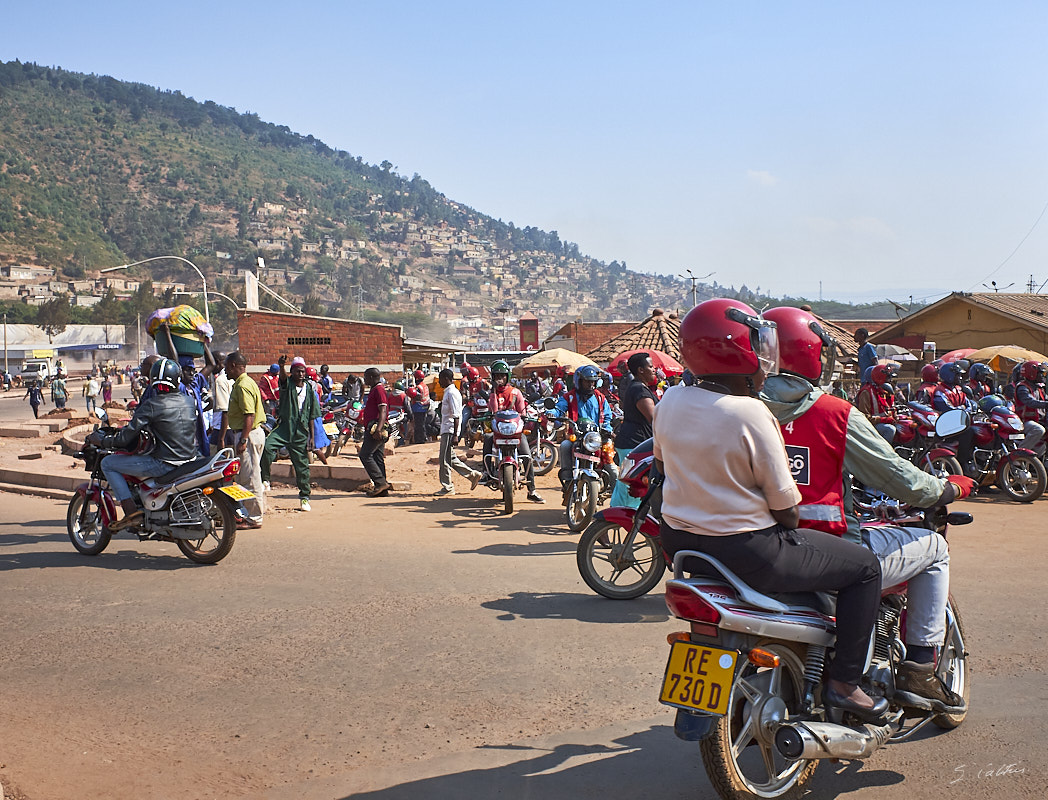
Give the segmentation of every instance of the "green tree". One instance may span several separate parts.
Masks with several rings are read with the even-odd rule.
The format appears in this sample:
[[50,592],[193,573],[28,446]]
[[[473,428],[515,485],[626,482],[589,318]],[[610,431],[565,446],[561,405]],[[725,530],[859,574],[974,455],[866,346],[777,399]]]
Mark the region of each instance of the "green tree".
[[92,309],[91,317],[94,324],[111,325],[116,325],[121,323],[124,309],[122,303],[117,299],[113,290],[109,288],[100,301]]
[[36,323],[49,337],[49,342],[53,341],[54,336],[64,331],[71,320],[71,313],[69,301],[64,297],[56,297],[37,308]]

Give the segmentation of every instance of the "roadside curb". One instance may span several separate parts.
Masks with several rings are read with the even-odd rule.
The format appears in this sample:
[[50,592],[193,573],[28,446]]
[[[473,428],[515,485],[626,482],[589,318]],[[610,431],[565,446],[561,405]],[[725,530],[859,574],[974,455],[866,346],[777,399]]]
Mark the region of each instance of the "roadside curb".
[[[68,491],[0,482],[0,492],[39,497],[58,500],[69,501],[76,495],[73,491]],[[3,800],[2,795],[0,795],[0,800]]]

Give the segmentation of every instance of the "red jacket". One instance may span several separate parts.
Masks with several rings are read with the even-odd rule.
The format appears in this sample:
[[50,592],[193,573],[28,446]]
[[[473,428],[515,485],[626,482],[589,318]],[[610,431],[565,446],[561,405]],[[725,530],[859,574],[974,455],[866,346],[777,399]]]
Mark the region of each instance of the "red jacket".
[[262,401],[279,401],[279,381],[278,376],[274,376],[267,373],[261,376],[258,380]]
[[491,392],[490,399],[490,409],[494,412],[512,409],[523,415],[526,405],[524,397],[520,390],[510,385],[506,385],[501,390],[495,389]]

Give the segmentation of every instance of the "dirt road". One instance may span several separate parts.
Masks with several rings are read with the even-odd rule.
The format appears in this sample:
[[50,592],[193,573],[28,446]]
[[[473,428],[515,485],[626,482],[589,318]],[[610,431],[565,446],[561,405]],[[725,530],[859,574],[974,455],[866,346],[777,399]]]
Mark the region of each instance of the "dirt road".
[[[263,530],[242,532],[230,557],[216,567],[193,566],[173,546],[118,538],[96,559],[75,554],[64,533],[64,506],[54,501],[0,494],[0,605],[4,612],[0,648],[0,781],[9,795],[26,800],[267,797],[280,798],[560,798],[713,797],[694,746],[672,737],[672,713],[655,701],[667,650],[664,636],[682,625],[668,618],[660,593],[621,604],[590,595],[574,567],[575,536],[568,534],[548,476],[540,481],[551,504],[502,517],[490,491],[432,500],[435,480],[415,475],[415,493],[376,500],[334,493],[317,494],[310,515],[292,511],[293,493],[281,492]],[[1048,698],[1043,591],[1047,499],[1028,507],[979,500],[958,505],[976,513],[977,522],[952,533],[953,584],[970,638],[974,679],[971,714],[962,728],[882,750],[864,765],[822,765],[814,796],[877,798],[1041,798],[1048,790],[1042,711]]]

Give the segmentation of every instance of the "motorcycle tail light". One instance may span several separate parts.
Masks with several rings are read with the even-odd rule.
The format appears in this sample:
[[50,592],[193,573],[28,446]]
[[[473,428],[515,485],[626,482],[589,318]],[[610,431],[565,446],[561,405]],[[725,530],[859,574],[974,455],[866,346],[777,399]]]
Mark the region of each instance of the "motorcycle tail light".
[[225,478],[230,478],[236,475],[239,471],[240,467],[240,463],[239,459],[234,459],[223,469],[222,476]]
[[719,623],[721,618],[720,612],[700,595],[683,585],[669,584],[665,590],[665,602],[671,614],[678,618],[715,625]]
[[773,668],[780,666],[781,660],[779,656],[772,652],[761,648],[755,648],[748,652],[748,660],[756,666]]

